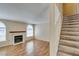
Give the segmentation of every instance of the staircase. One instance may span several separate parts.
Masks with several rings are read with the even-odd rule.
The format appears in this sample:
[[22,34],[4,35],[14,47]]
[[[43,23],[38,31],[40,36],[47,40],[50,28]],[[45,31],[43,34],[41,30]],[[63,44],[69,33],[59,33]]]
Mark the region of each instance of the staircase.
[[77,14],[78,15],[66,16],[65,16],[63,21],[61,33],[60,38],[59,44],[58,51],[57,55],[60,56],[79,56],[79,15]]

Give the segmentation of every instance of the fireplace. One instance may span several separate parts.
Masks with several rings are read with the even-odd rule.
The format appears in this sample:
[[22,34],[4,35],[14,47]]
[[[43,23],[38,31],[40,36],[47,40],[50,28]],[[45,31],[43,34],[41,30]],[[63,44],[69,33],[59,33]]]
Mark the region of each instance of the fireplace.
[[21,32],[23,31],[19,32],[10,32],[9,37],[10,41],[9,42],[10,45],[15,45],[20,44],[25,42],[26,38],[26,32]]
[[16,35],[18,36],[14,36],[14,41],[15,45],[17,43],[23,42],[23,35]]

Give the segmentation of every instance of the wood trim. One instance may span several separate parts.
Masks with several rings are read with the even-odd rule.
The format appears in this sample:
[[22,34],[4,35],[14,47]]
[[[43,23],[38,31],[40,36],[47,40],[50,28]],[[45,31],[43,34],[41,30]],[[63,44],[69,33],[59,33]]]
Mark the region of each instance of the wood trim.
[[20,33],[25,32],[27,31],[11,31],[8,33]]

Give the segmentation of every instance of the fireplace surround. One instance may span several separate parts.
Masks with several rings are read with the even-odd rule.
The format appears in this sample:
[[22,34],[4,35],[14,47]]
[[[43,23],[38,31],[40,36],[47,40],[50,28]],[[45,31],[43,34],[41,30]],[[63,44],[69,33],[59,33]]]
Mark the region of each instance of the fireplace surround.
[[10,40],[10,44],[12,45],[21,44],[19,43],[24,43],[26,39],[26,32],[20,31],[16,32],[18,31],[14,32],[10,32],[10,37],[9,35]]

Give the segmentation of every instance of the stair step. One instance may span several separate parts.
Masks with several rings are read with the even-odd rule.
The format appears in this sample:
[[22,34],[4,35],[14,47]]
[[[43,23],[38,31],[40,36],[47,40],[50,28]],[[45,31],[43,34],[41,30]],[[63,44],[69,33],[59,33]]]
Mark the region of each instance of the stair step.
[[62,18],[65,20],[70,20],[79,19],[79,16],[75,15],[76,16],[64,17]]
[[63,23],[63,25],[72,25],[79,24],[79,22],[74,22],[76,23]]
[[79,32],[76,32],[72,31],[74,32],[66,31],[61,31],[61,35],[65,35],[74,36],[79,36]]
[[63,20],[63,23],[68,23],[73,22],[71,23],[79,22],[79,20],[74,20],[76,19],[72,20]]
[[72,36],[66,35],[62,35],[61,34],[60,39],[66,40],[70,40],[71,42],[71,40],[75,41],[79,41],[79,36]]
[[71,20],[78,19],[78,17],[76,16],[71,16],[67,17],[63,17],[65,21],[66,20]]
[[62,30],[79,30],[79,27],[75,28],[62,28]]
[[61,27],[79,27],[79,25],[64,25]]
[[63,45],[75,48],[79,48],[79,42],[77,41],[73,41],[65,40],[61,39],[59,44],[62,45]]
[[73,18],[70,17],[62,19],[65,21],[72,20],[79,20],[79,17],[71,17]]
[[62,45],[59,45],[59,51],[64,51],[62,52],[71,53],[69,54],[79,56],[79,49],[77,48],[70,47]]
[[63,24],[63,26],[79,26],[79,24]]
[[66,26],[62,26],[62,28],[78,28],[79,26],[79,25],[64,25]]
[[64,52],[59,51],[58,54],[58,56],[73,56],[69,54]]
[[73,32],[79,32],[79,28],[63,28],[62,27],[61,32],[63,31],[70,32],[68,31]]
[[79,21],[75,22],[64,22],[63,20],[63,24],[78,24],[79,22]]
[[74,14],[76,15],[66,16],[63,17],[64,19],[70,17],[79,17],[79,14]]
[[79,16],[72,16],[74,17],[69,16],[71,17],[63,17],[64,20],[79,20]]

